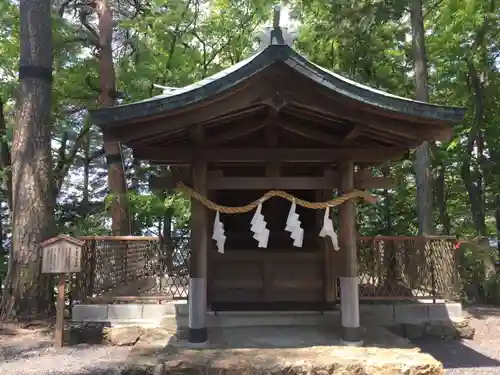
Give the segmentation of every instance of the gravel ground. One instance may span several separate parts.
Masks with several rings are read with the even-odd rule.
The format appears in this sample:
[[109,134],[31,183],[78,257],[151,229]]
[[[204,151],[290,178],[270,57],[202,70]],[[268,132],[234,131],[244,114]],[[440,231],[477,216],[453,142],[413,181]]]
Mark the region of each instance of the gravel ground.
[[84,375],[88,374],[97,375],[119,375],[121,368],[126,361],[131,347],[119,347],[87,345],[79,345],[57,349],[52,347],[53,340],[43,329],[12,329],[0,327],[0,375]]
[[[119,375],[122,367],[126,363],[131,347],[120,347],[79,345],[58,349],[52,348],[52,339],[44,329],[14,329],[0,327],[0,375],[115,375]],[[423,351],[427,352],[443,363],[446,369],[446,375],[500,375],[500,308],[476,307],[467,310],[477,331],[474,340],[468,340],[461,342],[427,342],[418,344]]]
[[472,319],[472,323],[476,330],[474,340],[465,340],[461,342],[456,341],[450,342],[434,342],[420,343],[419,345],[422,350],[432,355],[438,360],[442,362],[446,370],[446,375],[500,375],[500,308],[479,307],[475,307],[467,310]]

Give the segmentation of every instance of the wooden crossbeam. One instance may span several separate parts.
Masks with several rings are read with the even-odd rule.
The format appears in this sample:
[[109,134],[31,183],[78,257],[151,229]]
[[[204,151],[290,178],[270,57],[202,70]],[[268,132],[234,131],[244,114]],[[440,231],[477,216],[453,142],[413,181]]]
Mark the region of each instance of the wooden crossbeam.
[[319,113],[324,113],[325,116],[332,116],[345,121],[354,121],[366,127],[370,127],[386,133],[392,134],[412,140],[421,142],[427,139],[433,139],[442,140],[447,139],[449,130],[438,127],[431,127],[426,124],[409,124],[396,119],[386,118],[373,113],[369,113],[365,111],[342,107],[336,107],[332,113],[325,113],[324,107],[331,102],[318,96],[308,101],[301,97],[297,101],[289,100],[296,108],[306,111],[311,111]]
[[310,128],[289,122],[280,122],[278,125],[282,128],[300,136],[325,144],[330,145],[339,145],[341,139],[320,131],[315,130]]
[[356,125],[353,126],[353,127],[342,140],[341,143],[341,145],[343,145],[347,144],[357,138],[363,131],[364,127],[358,124]]
[[366,148],[309,149],[281,148],[272,149],[254,148],[227,149],[213,148],[172,148],[149,147],[134,149],[134,157],[151,161],[152,163],[165,164],[182,164],[189,163],[195,160],[203,160],[209,162],[266,162],[275,160],[289,163],[298,162],[333,163],[342,160],[348,159],[358,162],[374,162],[381,161],[398,160],[402,158],[407,154],[408,150],[404,148],[394,147]]
[[213,146],[221,144],[232,140],[237,138],[242,137],[255,132],[265,127],[266,123],[262,122],[263,123],[254,123],[246,124],[243,126],[239,126],[234,129],[232,129],[219,135],[208,138],[204,141],[204,146]]
[[[142,126],[138,126],[131,122],[124,127],[116,125],[106,127],[106,131],[110,139],[133,145],[134,141],[143,139],[147,137],[152,137],[170,133],[188,126],[202,122],[207,122],[211,119],[216,119],[220,121],[226,116],[237,116],[240,111],[251,111],[259,100],[264,92],[263,88],[251,86],[252,80],[248,80],[224,94],[208,100],[204,100],[198,103],[193,104],[188,110],[179,111],[162,120],[160,115],[152,119],[147,123]],[[229,99],[231,104],[228,104]]]
[[[208,180],[208,190],[247,190],[251,189],[258,190],[270,190],[274,189],[283,190],[335,190],[338,186],[339,180],[337,176],[333,178],[329,177],[236,177],[210,176]],[[375,177],[365,177],[357,176],[355,179],[355,189],[391,189],[395,187],[395,182],[393,178]]]
[[277,117],[276,112],[273,111],[267,114],[266,118],[259,123],[248,123],[244,125],[238,125],[227,131],[214,137],[208,138],[204,140],[203,145],[206,147],[216,146],[229,141],[233,139],[241,137],[255,132],[259,130],[270,126],[275,122]]
[[[338,188],[339,180],[337,171],[332,171],[321,177],[232,177],[224,176],[220,170],[216,170],[208,172],[208,180],[207,184],[209,190],[270,190],[274,189],[287,190],[334,190]],[[393,189],[396,185],[395,179],[386,177],[378,177],[372,176],[364,171],[355,172],[355,189]],[[191,185],[189,178],[189,171],[185,169],[184,173],[179,173],[172,177],[164,177],[152,176],[150,179],[150,188],[159,190],[172,189],[180,181],[185,183]]]

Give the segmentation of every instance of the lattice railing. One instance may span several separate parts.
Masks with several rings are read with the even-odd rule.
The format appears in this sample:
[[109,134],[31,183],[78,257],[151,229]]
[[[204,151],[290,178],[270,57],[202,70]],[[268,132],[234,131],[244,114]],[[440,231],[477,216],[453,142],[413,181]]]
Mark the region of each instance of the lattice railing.
[[[190,250],[188,237],[184,236],[174,239],[170,246],[164,246],[157,237],[123,237],[98,236],[94,237],[82,237],[85,243],[82,259],[83,271],[77,274],[72,290],[72,300],[82,301],[97,297],[147,297],[156,296],[160,298],[186,298],[188,293],[188,275]],[[458,279],[455,261],[455,239],[451,237],[403,237],[377,236],[377,237],[358,237],[358,250],[360,293],[360,299],[368,300],[454,299],[457,295]]]
[[175,241],[168,250],[157,237],[123,236],[89,236],[81,238],[85,243],[82,255],[82,261],[83,271],[77,274],[73,291],[73,300],[83,301],[92,298],[105,296],[114,297],[163,295],[174,299],[187,297],[189,249],[189,241],[186,237]]
[[360,286],[360,299],[393,299],[397,300],[414,299],[455,299],[458,292],[458,277],[455,259],[455,251],[456,239],[452,237],[401,237],[378,236],[376,237],[359,237],[358,242],[359,276]]

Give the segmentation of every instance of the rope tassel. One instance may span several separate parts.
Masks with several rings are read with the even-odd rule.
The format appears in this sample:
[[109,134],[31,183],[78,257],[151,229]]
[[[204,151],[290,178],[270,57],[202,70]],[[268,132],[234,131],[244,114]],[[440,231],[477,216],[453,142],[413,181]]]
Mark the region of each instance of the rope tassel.
[[350,199],[363,198],[367,203],[375,204],[377,200],[376,197],[366,192],[356,190],[325,202],[311,202],[297,198],[281,190],[273,190],[269,191],[259,199],[244,206],[238,207],[225,206],[215,203],[191,188],[180,182],[177,187],[177,191],[180,191],[188,196],[197,200],[207,208],[221,213],[232,214],[236,214],[249,212],[255,209],[260,204],[273,197],[278,197],[289,200],[291,202],[295,201],[297,205],[311,209],[325,209],[329,207],[334,207],[342,204]]
[[330,210],[328,206],[325,210],[323,225],[323,226],[320,232],[320,237],[324,237],[326,236],[330,237],[333,247],[337,252],[340,248],[339,247],[337,234],[335,233],[333,225],[333,222],[330,216]]

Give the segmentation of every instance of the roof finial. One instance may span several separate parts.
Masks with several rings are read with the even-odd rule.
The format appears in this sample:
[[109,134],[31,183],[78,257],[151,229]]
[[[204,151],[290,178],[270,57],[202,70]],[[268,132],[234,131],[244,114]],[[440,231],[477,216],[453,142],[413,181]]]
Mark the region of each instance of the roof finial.
[[275,4],[273,8],[273,28],[279,28],[280,26],[280,19],[281,5],[279,4]]
[[294,31],[289,31],[288,27],[283,27],[280,25],[280,21],[282,6],[278,3],[273,6],[273,22],[272,26],[266,26],[262,31],[260,37],[260,45],[259,50],[263,50],[271,45],[287,45],[291,47],[296,36]]

